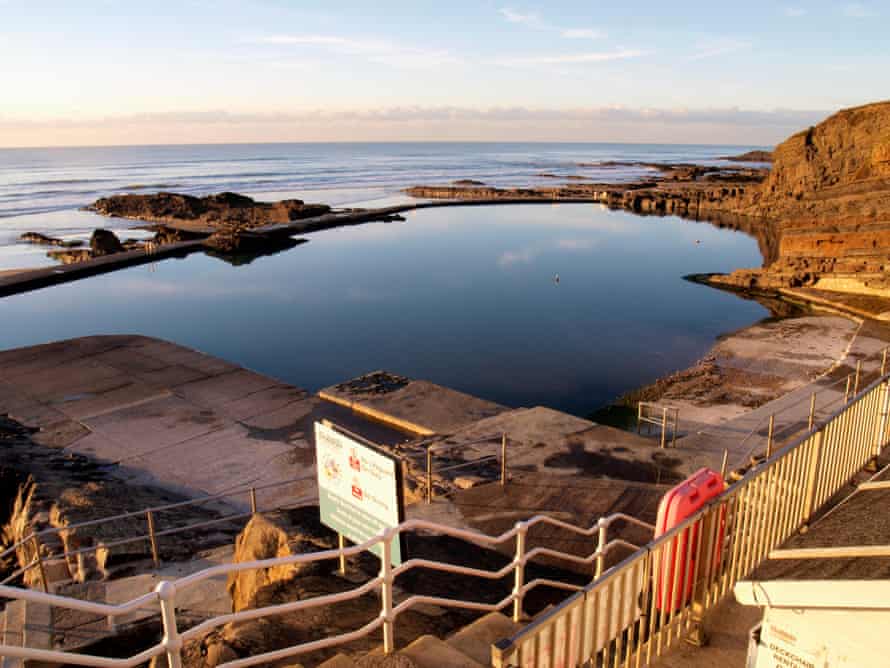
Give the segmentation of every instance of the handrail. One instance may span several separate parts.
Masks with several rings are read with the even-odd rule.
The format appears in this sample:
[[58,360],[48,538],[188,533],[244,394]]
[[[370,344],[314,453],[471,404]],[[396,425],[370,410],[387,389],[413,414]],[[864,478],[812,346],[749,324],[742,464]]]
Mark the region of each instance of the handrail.
[[[178,654],[183,643],[197,638],[219,626],[355,599],[379,588],[384,592],[383,600],[392,600],[392,588],[395,578],[413,569],[422,568],[493,580],[516,574],[513,592],[496,603],[418,595],[412,595],[369,624],[353,632],[243,659],[223,665],[247,666],[310,651],[367,635],[382,625],[390,630],[400,614],[417,604],[425,602],[443,606],[485,611],[500,610],[513,603],[515,616],[520,613],[523,597],[535,587],[547,586],[576,591],[581,586],[540,577],[525,583],[523,575],[526,565],[540,556],[553,557],[584,565],[596,562],[600,572],[606,554],[616,547],[637,548],[619,537],[607,542],[605,533],[614,522],[623,521],[650,529],[651,525],[619,512],[600,519],[589,527],[578,526],[544,515],[537,515],[497,535],[491,535],[475,530],[452,527],[421,519],[408,520],[360,544],[313,552],[245,562],[215,565],[178,579],[160,583],[154,591],[122,604],[95,603],[27,589],[0,586],[0,597],[30,601],[114,618],[158,602],[166,634],[162,643],[128,659],[111,659],[56,651],[0,646],[0,655],[5,655],[104,668],[127,668],[141,661],[165,652],[172,667],[180,665]],[[385,555],[401,532],[432,531],[490,548],[515,538],[517,543],[517,556],[501,568],[492,571],[427,559],[412,559],[395,568],[383,567],[380,575],[348,591],[216,616],[180,633],[176,629],[175,601],[177,594],[210,578],[244,571],[334,559],[359,554],[382,542]],[[525,538],[529,529],[541,523],[588,536],[599,535],[597,550],[584,557],[541,547],[525,551]]]
[[[774,451],[696,513],[595,578],[583,591],[569,598],[512,637],[496,643],[491,650],[494,666],[521,665],[536,668],[553,665],[648,665],[684,635],[695,637],[700,631],[703,614],[728,596],[736,582],[756,567],[803,524],[865,464],[876,457],[890,440],[890,375],[883,374],[806,433]],[[694,560],[684,557],[694,550],[699,554]]]
[[73,556],[94,552],[101,548],[108,548],[144,541],[246,518],[257,512],[272,512],[280,508],[267,508],[261,511],[256,508],[256,492],[305,481],[307,477],[303,476],[254,487],[234,488],[224,492],[178,502],[149,507],[138,511],[130,511],[102,518],[80,522],[60,527],[50,527],[37,531],[33,531],[0,553],[0,560],[16,555],[17,551],[30,543],[34,545],[36,540],[37,549],[46,544],[40,539],[82,528],[93,527],[133,518],[190,506],[201,505],[218,499],[247,494],[251,506],[251,512],[240,512],[182,526],[158,531],[154,530],[153,524],[149,524],[149,532],[135,536],[71,550],[66,550],[61,554],[37,555],[26,565],[16,570],[1,581],[0,585],[5,585],[26,573],[35,566],[50,563],[55,563]]
[[[507,483],[507,436],[505,432],[498,435],[493,435],[482,437],[472,441],[457,443],[432,443],[426,447],[426,503],[431,504],[434,495],[433,486],[433,472],[441,473],[495,460],[500,460],[500,472],[499,481],[502,486]],[[433,468],[433,453],[445,450],[449,451],[458,448],[485,443],[489,444],[500,437],[500,454],[488,455],[472,460],[465,461],[437,469]],[[422,445],[431,441],[421,441]]]

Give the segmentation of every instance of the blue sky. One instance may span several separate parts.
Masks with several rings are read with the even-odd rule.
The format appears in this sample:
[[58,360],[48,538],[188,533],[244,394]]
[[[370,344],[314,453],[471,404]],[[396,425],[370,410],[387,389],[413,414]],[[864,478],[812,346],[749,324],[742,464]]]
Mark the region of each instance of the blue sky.
[[0,92],[0,145],[367,139],[461,139],[673,141],[771,143],[839,108],[890,97],[890,41],[885,30],[890,18],[890,2],[705,3],[681,2],[288,2],[284,1],[76,2],[0,0]]

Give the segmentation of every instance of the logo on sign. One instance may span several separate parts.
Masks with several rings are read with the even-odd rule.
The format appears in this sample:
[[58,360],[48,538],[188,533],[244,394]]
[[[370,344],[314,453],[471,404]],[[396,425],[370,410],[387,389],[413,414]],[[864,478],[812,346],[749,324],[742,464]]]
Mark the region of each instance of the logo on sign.
[[351,488],[352,496],[359,500],[363,500],[363,492],[360,486],[358,485],[357,481],[353,481]]
[[361,466],[360,459],[356,455],[355,450],[353,450],[350,455],[349,460],[349,464],[352,469],[358,472],[362,471],[361,470]]

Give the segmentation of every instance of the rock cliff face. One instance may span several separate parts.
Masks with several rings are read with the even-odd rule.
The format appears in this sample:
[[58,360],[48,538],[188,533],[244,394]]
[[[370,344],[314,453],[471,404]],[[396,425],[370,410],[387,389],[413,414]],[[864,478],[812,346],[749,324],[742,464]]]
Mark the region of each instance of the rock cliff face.
[[284,200],[273,203],[256,202],[250,197],[226,192],[201,198],[180,194],[161,192],[156,194],[138,195],[118,195],[99,199],[89,208],[103,215],[128,218],[163,224],[185,224],[201,231],[214,231],[219,228],[236,226],[250,228],[271,224],[282,223],[321,215],[330,211],[330,207],[320,204],[306,204],[298,199]]
[[775,149],[773,169],[763,185],[740,202],[738,212],[746,217],[772,221],[779,235],[778,257],[765,271],[743,270],[718,280],[731,285],[759,288],[794,287],[801,285],[840,286],[836,278],[849,279],[844,289],[869,293],[882,293],[890,288],[886,273],[890,266],[890,102],[881,102],[838,112],[818,125],[794,135]]

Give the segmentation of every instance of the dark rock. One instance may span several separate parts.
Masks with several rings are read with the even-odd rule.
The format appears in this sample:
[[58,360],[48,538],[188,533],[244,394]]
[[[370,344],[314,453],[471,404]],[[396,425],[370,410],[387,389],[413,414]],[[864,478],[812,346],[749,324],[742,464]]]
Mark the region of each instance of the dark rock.
[[76,248],[83,245],[83,241],[67,241],[57,238],[47,236],[40,233],[32,232],[26,232],[20,236],[20,240],[23,241],[35,244],[57,246],[65,248]]
[[90,246],[93,256],[102,256],[122,252],[124,248],[117,236],[113,232],[99,228],[93,231],[90,241]]

